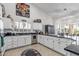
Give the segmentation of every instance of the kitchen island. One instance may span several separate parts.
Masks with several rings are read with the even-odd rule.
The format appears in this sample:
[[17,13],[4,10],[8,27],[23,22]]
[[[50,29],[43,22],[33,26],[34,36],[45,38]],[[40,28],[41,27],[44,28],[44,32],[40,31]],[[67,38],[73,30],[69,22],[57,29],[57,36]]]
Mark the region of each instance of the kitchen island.
[[76,45],[72,44],[70,45],[63,49],[69,52],[68,53],[67,55],[74,56],[79,56],[79,45]]

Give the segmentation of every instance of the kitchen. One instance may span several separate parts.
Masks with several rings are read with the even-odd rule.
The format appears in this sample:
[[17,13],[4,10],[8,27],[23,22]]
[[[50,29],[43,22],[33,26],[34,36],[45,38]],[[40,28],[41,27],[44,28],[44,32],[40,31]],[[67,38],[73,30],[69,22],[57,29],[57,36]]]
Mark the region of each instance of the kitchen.
[[78,56],[79,54],[79,39],[78,41],[79,37],[79,22],[78,18],[79,19],[78,15],[79,11],[77,10],[79,10],[78,6],[79,4],[77,3],[59,3],[61,4],[57,3],[0,3],[0,55],[3,56]]

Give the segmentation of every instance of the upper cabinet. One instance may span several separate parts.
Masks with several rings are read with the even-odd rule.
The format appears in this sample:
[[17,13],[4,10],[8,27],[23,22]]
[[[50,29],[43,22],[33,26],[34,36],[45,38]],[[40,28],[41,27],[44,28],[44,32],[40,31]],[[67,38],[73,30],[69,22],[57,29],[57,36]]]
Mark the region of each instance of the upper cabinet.
[[4,29],[12,29],[12,24],[10,19],[8,18],[2,18]]
[[37,30],[42,31],[42,24],[40,23],[33,23],[33,30]]
[[0,4],[0,18],[2,18],[2,8]]

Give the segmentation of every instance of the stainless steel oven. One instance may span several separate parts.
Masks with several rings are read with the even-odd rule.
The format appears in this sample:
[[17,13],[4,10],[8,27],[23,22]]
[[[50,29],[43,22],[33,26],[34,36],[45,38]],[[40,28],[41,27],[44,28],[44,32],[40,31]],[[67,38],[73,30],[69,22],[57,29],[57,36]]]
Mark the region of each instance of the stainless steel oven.
[[38,35],[34,34],[32,36],[32,44],[36,44],[37,42],[37,36]]

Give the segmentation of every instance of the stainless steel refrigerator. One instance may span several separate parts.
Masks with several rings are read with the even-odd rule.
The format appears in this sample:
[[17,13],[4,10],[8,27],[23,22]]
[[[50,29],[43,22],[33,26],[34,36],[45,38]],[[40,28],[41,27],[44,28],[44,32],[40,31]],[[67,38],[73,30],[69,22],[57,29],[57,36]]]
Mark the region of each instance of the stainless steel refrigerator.
[[45,25],[45,33],[50,34],[55,34],[55,30],[54,25]]

